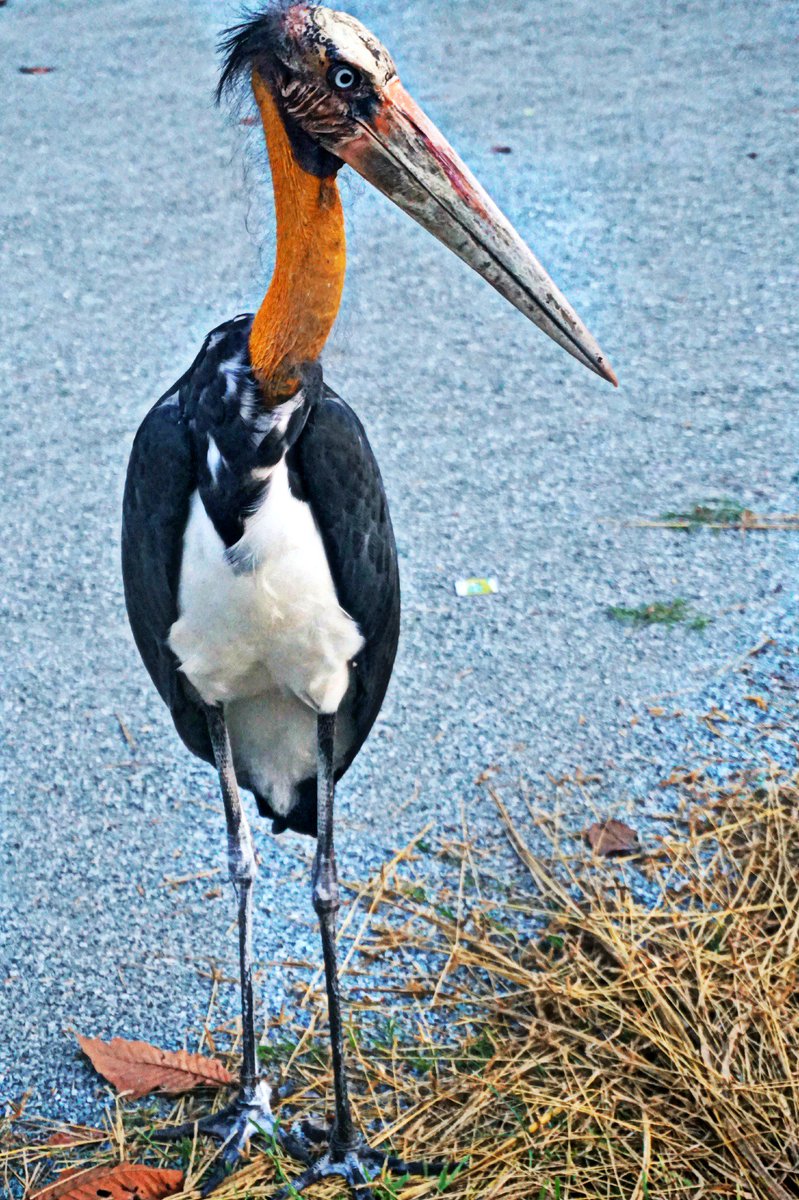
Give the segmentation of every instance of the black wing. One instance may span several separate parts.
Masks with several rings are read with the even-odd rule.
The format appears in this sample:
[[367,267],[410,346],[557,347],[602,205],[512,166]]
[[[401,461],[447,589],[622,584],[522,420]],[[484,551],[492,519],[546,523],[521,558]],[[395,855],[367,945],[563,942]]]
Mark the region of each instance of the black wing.
[[207,724],[201,708],[193,699],[166,638],[177,617],[177,601],[183,538],[190,499],[197,483],[191,442],[180,410],[176,388],[161,398],[144,420],[135,439],[129,463],[123,502],[122,565],[126,606],[136,645],[154,684],[170,710],[180,736],[192,752],[212,763],[213,759]]
[[366,642],[355,663],[353,687],[348,700],[354,738],[336,769],[339,778],[352,763],[376,719],[390,679],[397,648],[400,617],[400,590],[396,546],[381,475],[360,420],[349,407],[326,386],[310,413],[304,430],[289,455],[318,525],[340,605],[356,621]]
[[[224,398],[225,384],[218,366],[236,350],[245,351],[250,319],[242,316],[212,331],[190,369],[154,406],[139,428],[130,456],[123,505],[122,560],[126,604],[135,641],[150,676],[171,713],[180,737],[193,753],[209,762],[214,762],[204,711],[168,645],[169,632],[178,616],[178,593],[183,543],[191,496],[197,488],[203,493],[204,428],[209,422],[218,444],[233,454],[224,437],[250,440],[249,430],[241,429],[238,397]],[[350,408],[324,386],[318,368],[308,373],[308,417],[286,456],[293,488],[310,504],[324,544],[339,602],[357,623],[366,642],[353,669],[353,682],[345,700],[352,736],[337,765],[337,778],[349,768],[377,717],[391,675],[398,639],[400,603],[396,549],[380,472],[360,422]],[[275,816],[264,799],[257,797],[262,812],[275,818],[276,832],[287,826],[309,834],[316,832],[316,782],[311,778],[299,785],[299,804],[284,818]],[[243,386],[255,386],[253,379],[243,379]]]
[[167,642],[170,630],[178,616],[178,594],[184,535],[191,496],[199,486],[198,446],[204,456],[208,442],[198,438],[198,425],[216,419],[221,428],[213,427],[220,440],[232,414],[238,417],[238,396],[224,404],[225,380],[220,373],[220,364],[235,355],[245,355],[252,314],[242,314],[211,331],[189,369],[156,403],[144,419],[135,438],[129,462],[123,504],[122,541],[122,569],[127,610],[136,645],[156,687],[168,707],[183,742],[196,755],[213,764],[213,755],[205,716],[198,698],[183,674]]

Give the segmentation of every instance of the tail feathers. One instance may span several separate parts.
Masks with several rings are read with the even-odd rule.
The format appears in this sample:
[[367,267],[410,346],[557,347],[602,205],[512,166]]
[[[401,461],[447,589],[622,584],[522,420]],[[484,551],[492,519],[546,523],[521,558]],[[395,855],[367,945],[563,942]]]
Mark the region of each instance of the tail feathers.
[[316,781],[314,777],[297,784],[295,802],[286,814],[277,814],[270,804],[268,798],[257,792],[254,793],[260,815],[272,819],[272,833],[279,834],[288,829],[301,834],[313,837],[317,837],[317,812]]

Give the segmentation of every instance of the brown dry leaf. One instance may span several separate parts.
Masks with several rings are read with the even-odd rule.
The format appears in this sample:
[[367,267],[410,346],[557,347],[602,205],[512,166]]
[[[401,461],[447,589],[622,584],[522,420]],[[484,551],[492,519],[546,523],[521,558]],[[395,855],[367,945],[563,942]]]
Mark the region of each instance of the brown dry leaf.
[[592,824],[586,831],[585,836],[591,848],[595,853],[608,857],[617,855],[633,853],[639,849],[638,835],[635,830],[621,821],[612,818],[602,822]]
[[748,694],[743,698],[747,701],[754,704],[762,711],[766,711],[768,708],[768,702],[762,695],[756,694]]
[[219,1060],[199,1054],[191,1054],[184,1050],[166,1051],[144,1042],[115,1038],[110,1042],[84,1037],[78,1034],[77,1040],[97,1071],[120,1091],[135,1100],[153,1091],[177,1095],[199,1086],[220,1087],[234,1083],[235,1079]]
[[105,1200],[159,1200],[177,1194],[183,1187],[183,1173],[179,1170],[158,1169],[129,1163],[122,1163],[111,1167],[101,1166],[77,1173],[71,1171],[66,1173],[52,1185],[34,1194],[29,1200],[96,1200],[101,1197]]
[[55,1131],[43,1144],[47,1146],[55,1146],[59,1147],[80,1145],[93,1141],[102,1141],[107,1139],[107,1135],[103,1131],[86,1126],[67,1126]]

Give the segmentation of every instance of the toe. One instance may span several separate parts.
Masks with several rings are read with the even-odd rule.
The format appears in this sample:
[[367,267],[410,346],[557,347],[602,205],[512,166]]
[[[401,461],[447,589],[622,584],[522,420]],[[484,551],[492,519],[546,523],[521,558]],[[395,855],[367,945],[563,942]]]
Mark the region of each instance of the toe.
[[200,1197],[203,1198],[210,1196],[224,1181],[228,1177],[229,1171],[224,1167],[220,1167],[212,1172],[204,1181],[199,1190]]
[[345,1177],[352,1195],[357,1200],[375,1200],[375,1194],[371,1188],[372,1176],[365,1171],[360,1162],[355,1169],[348,1173]]
[[283,1142],[290,1155],[307,1164],[312,1162],[321,1149],[328,1145],[331,1131],[330,1127],[308,1120],[294,1122],[287,1134],[283,1134]]
[[309,1120],[305,1120],[297,1123],[301,1129],[303,1135],[307,1141],[317,1146],[328,1145],[332,1131],[332,1126],[323,1124],[320,1122]]
[[314,1152],[319,1150],[320,1146],[325,1144],[326,1140],[324,1131],[308,1122],[304,1121],[294,1123],[288,1131],[282,1135],[282,1142],[288,1154],[293,1158],[307,1165],[313,1162],[316,1156]]

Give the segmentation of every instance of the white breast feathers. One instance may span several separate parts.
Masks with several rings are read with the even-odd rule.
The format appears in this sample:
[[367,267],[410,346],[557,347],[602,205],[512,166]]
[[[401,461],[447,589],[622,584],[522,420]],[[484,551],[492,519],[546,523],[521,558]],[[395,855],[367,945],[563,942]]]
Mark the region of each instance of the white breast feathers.
[[250,571],[235,571],[197,493],[193,496],[184,541],[179,593],[179,620],[171,627],[170,644],[185,673],[208,704],[242,699],[276,688],[290,692],[317,712],[336,712],[349,684],[349,664],[364,643],[356,624],[338,604],[322,541],[309,506],[291,494],[284,460],[273,469],[264,501],[246,523],[244,535],[237,547],[246,548]]

